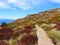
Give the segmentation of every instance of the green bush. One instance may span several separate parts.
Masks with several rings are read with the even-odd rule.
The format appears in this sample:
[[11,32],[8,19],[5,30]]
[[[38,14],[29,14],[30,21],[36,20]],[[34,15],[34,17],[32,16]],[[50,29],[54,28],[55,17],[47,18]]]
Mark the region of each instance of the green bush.
[[60,21],[60,15],[57,20]]
[[11,28],[12,29],[17,28],[17,24],[13,24],[8,26]]
[[60,31],[54,30],[52,30],[48,32],[49,37],[53,37],[54,38],[58,41],[60,42]]

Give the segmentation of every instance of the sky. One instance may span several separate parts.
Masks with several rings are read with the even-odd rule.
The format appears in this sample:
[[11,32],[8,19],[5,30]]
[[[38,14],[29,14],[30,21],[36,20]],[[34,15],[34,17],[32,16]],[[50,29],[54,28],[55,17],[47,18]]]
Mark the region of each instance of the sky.
[[14,19],[23,18],[27,16],[28,15],[38,13],[42,11],[48,10],[56,8],[60,8],[60,0],[0,0],[0,19]]

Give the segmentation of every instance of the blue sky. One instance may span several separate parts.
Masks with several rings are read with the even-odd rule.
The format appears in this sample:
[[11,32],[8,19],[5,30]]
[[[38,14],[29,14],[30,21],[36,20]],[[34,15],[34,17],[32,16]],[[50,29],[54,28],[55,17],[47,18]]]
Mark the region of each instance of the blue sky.
[[0,19],[15,19],[22,18],[30,14],[33,14],[43,11],[55,8],[60,8],[60,0],[0,0]]

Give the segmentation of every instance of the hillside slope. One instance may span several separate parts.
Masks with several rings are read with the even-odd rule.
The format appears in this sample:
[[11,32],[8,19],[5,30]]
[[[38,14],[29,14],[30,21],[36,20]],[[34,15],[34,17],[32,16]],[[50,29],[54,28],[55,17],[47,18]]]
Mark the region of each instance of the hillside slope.
[[[47,10],[47,11],[44,11],[36,14],[29,15],[25,17],[26,18],[18,19],[15,21],[7,25],[6,24],[3,24],[3,26],[0,27],[0,43],[1,45],[6,44],[6,45],[9,44],[9,45],[38,45],[39,42],[40,42],[40,44],[42,45],[42,44],[44,45],[43,43],[47,44],[49,42],[50,43],[50,41],[48,41],[48,39],[44,37],[46,36],[51,39],[52,42],[54,45],[60,45],[60,8],[57,8],[57,9]],[[44,42],[45,41],[47,40],[48,42]],[[38,25],[38,26],[35,26],[35,25]],[[45,35],[46,33],[47,35]],[[43,40],[43,43],[42,43]],[[38,32],[40,32],[38,33]],[[8,43],[6,44],[6,43]],[[8,27],[9,26],[9,27]],[[44,35],[45,35],[45,36]],[[2,40],[1,40],[2,39]],[[38,41],[39,41],[39,42]],[[40,41],[41,41],[41,42]]]
[[[52,22],[56,22],[54,21],[60,22],[60,18],[59,21],[57,17],[60,17],[60,8],[56,8],[56,9],[47,10],[47,11],[40,12],[36,14],[32,14],[27,16],[26,17],[21,19],[17,19],[17,20],[11,23],[10,24],[10,28],[12,25],[16,26],[16,28],[20,26],[31,25],[38,24],[36,23],[40,24],[44,22],[47,23]],[[14,28],[15,28],[15,27],[14,26]]]

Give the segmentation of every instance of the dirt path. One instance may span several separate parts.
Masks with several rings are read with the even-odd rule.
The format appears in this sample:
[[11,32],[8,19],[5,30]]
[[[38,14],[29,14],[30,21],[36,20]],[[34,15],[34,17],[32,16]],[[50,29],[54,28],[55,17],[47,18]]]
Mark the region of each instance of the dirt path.
[[37,30],[37,34],[38,40],[38,45],[54,45],[51,40],[47,35],[45,31],[42,31],[44,30],[37,25],[35,25]]

